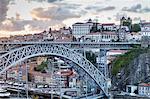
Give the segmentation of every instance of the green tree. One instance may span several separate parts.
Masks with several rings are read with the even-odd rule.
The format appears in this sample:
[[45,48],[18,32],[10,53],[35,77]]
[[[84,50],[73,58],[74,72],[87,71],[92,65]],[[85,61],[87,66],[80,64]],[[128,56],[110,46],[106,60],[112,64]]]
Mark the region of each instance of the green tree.
[[98,31],[97,27],[97,23],[94,23],[90,31],[91,32],[97,32]]
[[96,62],[96,55],[91,51],[87,51],[86,54],[86,58],[93,64],[97,63]]
[[132,33],[133,32],[137,32],[141,31],[141,29],[139,24],[133,24],[131,28]]
[[45,72],[45,68],[47,68],[48,62],[49,61],[44,61],[34,69],[37,71],[44,72]]
[[[141,54],[146,53],[150,51],[150,49],[146,48],[139,48],[137,45],[137,47],[132,49],[126,53],[117,57],[113,62],[112,65],[113,65],[112,70],[112,75],[116,75],[121,69],[121,68],[125,67],[126,68],[131,62],[132,61]],[[128,72],[127,70],[126,72]]]

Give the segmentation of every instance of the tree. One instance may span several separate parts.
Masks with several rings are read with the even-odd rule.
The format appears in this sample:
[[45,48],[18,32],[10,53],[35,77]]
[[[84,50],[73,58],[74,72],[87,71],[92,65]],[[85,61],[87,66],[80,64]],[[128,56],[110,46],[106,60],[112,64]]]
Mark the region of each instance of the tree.
[[96,62],[96,55],[91,51],[87,51],[86,54],[86,58],[93,64],[97,63]]
[[34,69],[35,71],[39,71],[44,73],[45,72],[45,68],[47,68],[48,62],[49,61],[43,61],[42,63],[35,68]]
[[141,31],[141,29],[139,24],[133,24],[131,28],[132,33],[133,32],[137,32]]
[[97,32],[98,31],[97,27],[97,23],[94,23],[90,31],[91,32]]

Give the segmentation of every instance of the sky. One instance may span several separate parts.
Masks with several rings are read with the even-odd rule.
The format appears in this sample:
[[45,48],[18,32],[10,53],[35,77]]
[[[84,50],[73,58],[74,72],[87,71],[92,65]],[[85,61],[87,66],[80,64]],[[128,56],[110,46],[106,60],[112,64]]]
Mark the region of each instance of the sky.
[[119,21],[122,16],[129,17],[131,17],[134,23],[138,22],[142,20],[150,21],[150,0],[0,0],[0,37],[2,37],[19,34],[38,33],[43,31],[46,30],[51,27],[53,29],[58,29],[61,27],[65,26],[67,27],[72,26],[73,23],[78,22],[86,22],[90,17],[93,21],[97,21],[96,20],[100,23],[114,23],[119,24]]

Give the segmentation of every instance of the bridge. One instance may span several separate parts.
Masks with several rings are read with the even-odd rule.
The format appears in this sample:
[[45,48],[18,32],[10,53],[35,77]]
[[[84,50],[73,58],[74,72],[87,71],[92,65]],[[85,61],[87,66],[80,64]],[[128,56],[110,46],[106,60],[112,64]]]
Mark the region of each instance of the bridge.
[[130,49],[134,46],[132,45],[137,45],[141,46],[143,44],[140,42],[47,42],[43,41],[45,42],[0,42],[0,53],[6,53],[6,52],[11,50],[12,49],[18,48],[24,46],[31,45],[35,45],[40,44],[42,45],[46,44],[59,45],[67,47],[71,49],[78,50],[89,49],[97,48],[100,49],[98,48],[103,49],[108,49],[106,50],[113,49]]
[[[20,62],[30,58],[33,57],[44,55],[50,55],[62,57],[71,61],[76,64],[77,64],[77,68],[79,67],[83,69],[95,82],[105,95],[105,96],[109,96],[108,89],[108,84],[106,74],[105,75],[106,62],[103,62],[103,64],[99,66],[105,67],[104,69],[104,73],[95,66],[83,56],[74,50],[76,49],[80,49],[83,50],[89,48],[107,49],[105,50],[114,49],[130,49],[134,46],[132,45],[141,45],[141,43],[139,42],[97,42],[99,43],[93,42],[7,42],[5,43],[0,43],[1,51],[6,51],[5,53],[0,56],[0,74],[6,71],[13,66],[15,66],[20,63]],[[101,56],[105,56],[106,53],[102,51],[102,53],[104,53],[105,54]]]

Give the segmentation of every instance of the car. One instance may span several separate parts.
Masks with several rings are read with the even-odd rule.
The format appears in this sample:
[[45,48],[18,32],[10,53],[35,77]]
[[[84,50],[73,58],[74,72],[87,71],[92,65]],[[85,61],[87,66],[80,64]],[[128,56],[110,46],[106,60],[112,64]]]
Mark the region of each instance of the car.
[[43,85],[37,85],[37,88],[43,88],[45,86]]
[[24,84],[23,83],[19,83],[18,86],[23,87],[24,87]]
[[44,88],[49,88],[49,85],[44,85]]
[[13,82],[9,82],[6,84],[10,85],[13,85]]
[[0,81],[0,84],[4,84],[6,82],[4,81]]

